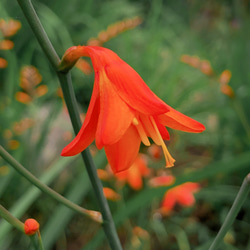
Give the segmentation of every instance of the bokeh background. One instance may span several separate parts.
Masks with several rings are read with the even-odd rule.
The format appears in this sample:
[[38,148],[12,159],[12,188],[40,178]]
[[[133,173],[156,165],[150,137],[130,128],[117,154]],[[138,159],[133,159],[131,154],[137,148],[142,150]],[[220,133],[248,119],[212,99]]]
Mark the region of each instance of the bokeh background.
[[[155,154],[142,145],[141,151],[147,158],[147,163],[150,173],[143,177],[143,184],[138,190],[119,180],[109,172],[104,152],[96,150],[94,143],[90,148],[97,166],[104,170],[103,185],[115,191],[119,198],[109,202],[124,249],[179,249],[183,250],[208,248],[223,222],[236,196],[242,181],[249,171],[250,161],[250,106],[250,25],[249,0],[210,0],[206,1],[196,0],[165,1],[161,0],[124,0],[94,1],[90,0],[52,1],[32,1],[39,17],[53,45],[60,57],[69,46],[77,45],[94,44],[110,48],[137,71],[153,91],[170,106],[199,121],[206,126],[206,131],[201,134],[191,134],[169,129],[171,140],[167,142],[169,150],[176,160],[175,167],[166,171],[160,150]],[[68,115],[64,104],[57,77],[35,38],[16,1],[1,0],[0,8],[0,142],[14,157],[43,182],[73,201],[88,209],[99,210],[83,164],[80,157],[60,158],[61,149],[74,137]],[[0,158],[0,203],[22,221],[30,217],[36,218],[40,224],[45,249],[109,249],[99,224],[64,207],[34,187]],[[199,183],[200,189],[195,195],[195,202],[189,208],[178,204],[167,214],[162,213],[160,209],[162,200],[167,187],[152,188],[150,182],[155,176],[173,175],[178,183],[193,182]],[[249,199],[247,199],[232,227],[225,237],[222,249],[250,249],[250,224]],[[91,96],[94,78],[89,59],[84,58],[72,71],[72,79],[81,114],[83,119]],[[31,245],[29,239],[0,218],[0,249],[28,249]]]

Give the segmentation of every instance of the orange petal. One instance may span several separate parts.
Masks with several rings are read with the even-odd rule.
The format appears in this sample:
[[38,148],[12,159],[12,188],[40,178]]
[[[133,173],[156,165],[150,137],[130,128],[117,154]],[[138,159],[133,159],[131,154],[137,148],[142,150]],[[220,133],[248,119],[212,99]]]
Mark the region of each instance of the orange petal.
[[6,68],[8,64],[7,60],[3,59],[5,58],[0,58],[0,68]]
[[173,190],[170,190],[166,192],[163,199],[161,206],[164,210],[164,212],[168,212],[172,210],[173,210],[174,206],[176,202],[176,196],[174,192],[171,191]]
[[162,175],[164,176],[160,176],[152,178],[149,182],[149,185],[153,187],[166,186],[172,185],[175,181],[175,177],[171,175]]
[[175,189],[176,197],[179,203],[184,206],[191,206],[195,203],[195,199],[193,195],[193,193],[197,192],[200,188],[200,185],[197,183],[188,182],[174,188]]
[[99,77],[100,97],[100,114],[97,127],[96,138],[96,144],[98,149],[100,149],[104,146],[113,144],[117,142],[124,134],[128,128],[131,124],[132,120],[135,117],[134,112],[117,94],[111,83],[104,72],[101,72]]
[[106,74],[113,84],[115,84],[117,91],[122,98],[132,107],[141,113],[154,115],[168,112],[168,108],[166,104],[152,92],[137,72],[131,67],[126,63],[120,59],[117,63],[109,65],[105,67]]
[[0,41],[0,50],[10,50],[14,47],[14,43],[10,40],[2,40],[4,41]]
[[128,172],[129,170],[128,182],[132,189],[133,188],[135,190],[139,190],[141,189],[143,185],[142,178],[139,168],[133,164],[132,167],[127,170]]
[[156,120],[156,121],[160,123],[165,126],[175,129],[183,131],[188,132],[198,133],[204,131],[205,129],[204,125],[189,117],[181,113],[174,109],[169,106],[170,110],[170,112],[165,113],[167,114],[159,115]]
[[47,85],[41,85],[37,87],[35,91],[37,96],[40,97],[44,95],[48,92],[48,88]]
[[27,94],[23,92],[17,92],[15,96],[16,100],[22,103],[26,104],[31,102],[32,100],[32,98]]
[[137,72],[125,62],[114,52],[106,48],[94,46],[82,46],[82,56],[90,56],[92,61],[93,66],[96,71],[100,71],[104,68],[108,79],[110,80],[115,87],[117,92],[123,100],[136,110],[143,113],[148,114],[162,114],[167,112],[168,108],[166,104],[152,92]]
[[98,95],[98,85],[94,83],[94,87],[91,99],[87,113],[83,124],[79,132],[72,142],[69,144],[62,150],[61,155],[64,156],[72,156],[77,154],[81,152],[89,146],[94,139],[98,120],[100,105]]
[[136,158],[138,154],[141,140],[136,129],[132,124],[122,137],[118,142],[111,145],[108,145],[104,146],[105,151],[109,162],[112,169],[114,173],[116,173],[127,169],[132,165]]
[[103,187],[103,191],[104,195],[107,199],[112,201],[116,201],[122,198],[121,197],[117,192],[116,192],[112,189],[107,187]]
[[181,192],[178,192],[177,199],[179,204],[183,205],[184,206],[191,206],[195,203],[195,199],[192,193],[184,190],[182,188]]

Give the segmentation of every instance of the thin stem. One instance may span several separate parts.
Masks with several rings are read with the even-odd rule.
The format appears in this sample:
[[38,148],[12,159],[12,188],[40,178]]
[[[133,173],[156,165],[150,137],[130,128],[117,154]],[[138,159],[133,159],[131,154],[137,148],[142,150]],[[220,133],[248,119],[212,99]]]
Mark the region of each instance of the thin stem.
[[246,198],[249,193],[250,189],[250,173],[249,173],[244,180],[239,191],[235,200],[223,224],[214,241],[209,249],[210,250],[216,250],[220,246],[221,242],[229,229],[233,223]]
[[[34,9],[30,0],[18,0],[19,4],[21,7],[35,35],[44,51],[58,75],[60,81],[64,96],[71,120],[75,133],[78,133],[81,127],[81,124],[79,114],[71,80],[70,73],[65,74],[58,72],[58,68],[59,62],[58,57],[44,30]],[[88,149],[87,149],[81,154],[85,163],[88,174],[90,179],[102,214],[103,220],[103,227],[107,237],[110,247],[114,250],[118,250],[122,249],[122,247],[118,236],[116,230],[110,210],[106,198],[104,197],[102,184],[97,174],[97,171],[91,155]]]
[[[81,153],[81,154],[86,166],[87,171],[91,182],[100,208],[101,213],[103,217],[103,227],[110,244],[111,249],[117,250],[122,249],[122,247],[118,236],[116,230],[107,200],[104,196],[103,191],[103,187],[101,182],[97,174],[96,167],[93,161],[93,159],[88,148]],[[58,73],[58,77],[59,77],[64,97],[68,110],[72,124],[74,130],[76,134],[79,132],[81,125],[76,99],[74,93],[73,87],[71,81],[70,73],[65,74],[61,73]]]
[[6,209],[0,204],[0,217],[4,218],[7,221],[12,225],[19,230],[24,233],[24,223],[23,223],[16,218]]
[[37,236],[38,238],[38,242],[40,250],[44,250],[43,243],[42,242],[42,238],[39,230],[38,229]]
[[0,156],[8,162],[15,170],[29,181],[43,192],[45,193],[62,204],[83,215],[87,216],[100,223],[102,223],[101,215],[98,212],[85,209],[77,205],[64,197],[55,191],[44,184],[27,170],[17,161],[1,146],[0,147]]

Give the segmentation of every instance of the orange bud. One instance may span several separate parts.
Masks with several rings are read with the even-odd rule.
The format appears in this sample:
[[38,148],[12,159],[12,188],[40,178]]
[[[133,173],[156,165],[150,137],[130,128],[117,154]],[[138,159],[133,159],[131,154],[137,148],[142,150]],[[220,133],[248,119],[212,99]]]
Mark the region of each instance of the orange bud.
[[182,55],[180,60],[185,63],[195,68],[199,68],[200,64],[200,60],[199,57],[196,56]]
[[30,96],[23,92],[17,92],[15,96],[16,100],[22,103],[26,104],[31,102],[32,100],[32,98]]
[[25,234],[31,236],[35,234],[39,229],[39,223],[34,219],[27,219],[24,224],[24,228]]
[[48,92],[48,88],[47,85],[41,85],[37,87],[36,90],[36,96],[39,97],[44,95]]
[[219,80],[220,83],[223,84],[228,84],[231,78],[232,74],[230,70],[224,70],[221,74]]
[[25,66],[21,69],[20,76],[20,85],[22,89],[23,89],[30,94],[33,93],[33,90],[35,86],[39,84],[42,80],[42,77],[39,72],[37,68],[33,66],[29,65],[31,66]]
[[13,48],[14,47],[14,43],[10,40],[2,40],[4,41],[0,41],[0,50],[9,50]]
[[230,97],[231,98],[235,97],[234,96],[234,92],[232,88],[228,85],[226,84],[222,84],[220,89],[222,93]]
[[105,181],[109,180],[111,176],[109,172],[105,170],[101,169],[97,169],[97,173],[99,178],[100,179],[104,181]]
[[200,71],[205,74],[209,76],[213,74],[213,72],[210,62],[206,60],[202,60],[200,66]]
[[21,27],[21,23],[18,21],[12,19],[7,22],[5,20],[1,19],[0,20],[0,29],[4,37],[9,37],[14,35]]
[[0,68],[6,68],[8,64],[7,60],[3,59],[5,58],[0,58]]
[[108,200],[115,201],[119,200],[121,198],[119,194],[114,191],[113,189],[106,187],[104,187],[103,190],[104,195]]

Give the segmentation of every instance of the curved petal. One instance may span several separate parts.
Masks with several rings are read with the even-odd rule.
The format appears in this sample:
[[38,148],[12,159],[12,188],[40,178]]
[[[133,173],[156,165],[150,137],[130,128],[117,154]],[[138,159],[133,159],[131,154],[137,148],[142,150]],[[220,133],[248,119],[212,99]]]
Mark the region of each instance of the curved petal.
[[129,185],[135,190],[139,190],[141,189],[143,185],[142,176],[138,167],[133,165],[131,165],[133,166],[128,169],[129,173],[128,180]]
[[114,173],[115,173],[126,170],[127,169],[132,165],[136,158],[138,154],[141,141],[141,140],[136,129],[132,124],[123,136],[118,142],[111,145],[105,145],[104,147],[108,161]]
[[136,110],[145,114],[162,114],[168,112],[168,106],[159,98],[153,93],[140,76],[136,71],[120,58],[117,54],[110,50],[106,48],[95,46],[82,46],[82,50],[86,52],[91,59],[95,71],[99,71],[104,69],[108,78],[112,83],[115,87],[117,92],[123,100]]
[[108,65],[105,67],[105,71],[108,77],[115,86],[117,91],[124,101],[128,103],[132,107],[138,111],[145,114],[149,115],[153,115],[162,114],[168,112],[169,110],[166,104],[152,92],[137,72],[131,67],[126,63],[120,59],[117,63]]
[[183,206],[191,206],[195,203],[195,199],[193,194],[190,192],[183,190],[182,189],[180,193],[179,191],[176,198],[178,202],[178,203],[182,205]]
[[64,148],[61,153],[62,156],[72,156],[77,154],[81,152],[89,146],[94,139],[95,137],[96,129],[98,121],[100,105],[99,96],[98,84],[95,82],[93,91],[89,107],[87,111],[85,119],[83,124],[79,132],[72,142],[70,143],[65,147]]
[[96,144],[99,149],[106,145],[110,145],[116,143],[124,134],[128,128],[131,124],[132,120],[135,116],[135,111],[130,108],[119,96],[116,92],[111,83],[104,72],[100,72],[99,89],[100,87],[100,114],[97,127],[96,138]]
[[162,115],[157,116],[156,120],[163,125],[171,128],[183,131],[188,132],[198,133],[204,131],[205,129],[204,125],[189,117],[181,113],[169,106],[170,111]]

